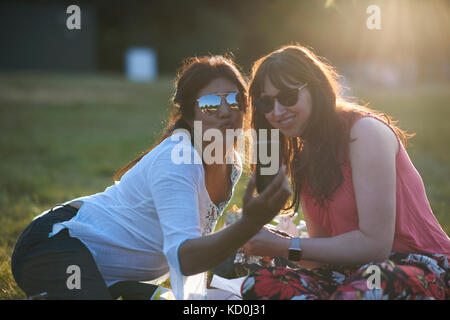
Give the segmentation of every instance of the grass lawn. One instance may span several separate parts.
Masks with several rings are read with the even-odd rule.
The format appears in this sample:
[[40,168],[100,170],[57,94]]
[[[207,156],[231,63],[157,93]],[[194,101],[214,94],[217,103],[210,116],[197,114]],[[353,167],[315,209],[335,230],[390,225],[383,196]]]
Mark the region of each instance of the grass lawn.
[[[162,78],[153,84],[135,84],[113,75],[105,76],[30,74],[0,74],[0,299],[20,299],[26,297],[13,280],[10,270],[10,258],[14,244],[21,231],[29,224],[33,217],[54,205],[76,197],[102,191],[113,182],[112,177],[117,170],[151,145],[157,139],[167,117],[170,97],[173,92],[172,78]],[[410,132],[416,132],[417,136],[409,141],[408,150],[414,164],[422,176],[433,211],[446,232],[450,234],[450,152],[448,148],[450,129],[447,122],[450,117],[450,85],[419,87],[410,91],[395,91],[356,89],[354,94],[370,102],[372,107],[386,112],[400,120],[399,125]],[[247,178],[243,175],[230,204],[240,205]]]

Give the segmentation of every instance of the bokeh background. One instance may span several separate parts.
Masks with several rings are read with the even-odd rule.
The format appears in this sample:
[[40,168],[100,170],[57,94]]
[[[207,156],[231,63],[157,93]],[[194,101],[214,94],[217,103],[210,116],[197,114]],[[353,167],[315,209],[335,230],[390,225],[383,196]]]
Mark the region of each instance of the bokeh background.
[[[334,66],[341,75],[346,95],[356,97],[373,108],[387,113],[397,120],[399,127],[417,135],[408,142],[407,150],[415,166],[422,176],[432,209],[444,230],[450,233],[450,127],[447,122],[450,117],[450,2],[443,0],[388,0],[382,1],[330,0],[302,1],[298,0],[156,1],[43,1],[5,1],[0,6],[0,299],[21,299],[25,297],[12,278],[9,264],[13,246],[20,233],[36,215],[54,205],[79,196],[100,192],[112,183],[115,172],[155,142],[167,119],[176,71],[187,56],[232,53],[245,74],[249,75],[253,61],[282,45],[296,43],[308,46]],[[152,76],[148,81],[131,81],[129,53],[131,48],[143,48],[153,53]],[[74,3],[81,9],[81,29],[69,30],[65,24],[69,16],[65,9]],[[381,29],[370,30],[366,24],[371,15],[366,10],[371,4],[380,7]],[[248,175],[244,174],[230,203],[240,206]]]

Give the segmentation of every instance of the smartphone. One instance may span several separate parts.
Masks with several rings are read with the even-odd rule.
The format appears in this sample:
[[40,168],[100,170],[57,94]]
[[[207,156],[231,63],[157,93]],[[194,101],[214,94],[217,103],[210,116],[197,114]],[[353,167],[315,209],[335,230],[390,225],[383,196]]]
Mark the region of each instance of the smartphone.
[[[256,169],[256,188],[258,193],[262,193],[273,180],[278,173],[280,166],[281,159],[281,155],[279,139],[279,134],[273,135],[272,130],[268,130],[267,137],[258,136],[257,144]],[[262,173],[261,170],[270,168],[271,167],[273,169],[269,171],[274,171],[272,174]],[[263,153],[267,153],[263,159],[261,156],[261,147],[263,147]],[[275,171],[273,170],[274,162],[277,167]],[[271,159],[269,163],[267,163],[267,158]],[[274,156],[278,156],[277,160]]]

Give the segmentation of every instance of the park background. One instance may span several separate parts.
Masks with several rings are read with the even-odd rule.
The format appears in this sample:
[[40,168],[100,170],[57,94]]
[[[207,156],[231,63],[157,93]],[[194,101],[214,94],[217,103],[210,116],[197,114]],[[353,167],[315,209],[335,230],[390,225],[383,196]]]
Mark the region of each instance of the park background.
[[[174,91],[173,80],[184,58],[197,55],[232,53],[246,75],[250,74],[252,61],[284,44],[299,43],[309,47],[332,64],[343,77],[340,81],[347,86],[346,95],[356,97],[370,107],[387,113],[397,120],[400,127],[417,135],[408,141],[407,150],[424,183],[432,209],[445,232],[450,234],[450,127],[448,123],[450,116],[450,2],[443,0],[387,0],[383,1],[323,0],[301,0],[153,1],[34,1],[5,2],[0,6],[0,299],[24,299],[24,295],[14,282],[10,269],[10,258],[15,242],[22,231],[35,216],[55,205],[79,196],[100,192],[112,183],[115,172],[154,143],[161,133],[171,107],[170,99]],[[157,76],[150,82],[131,82],[126,75],[126,54],[131,47],[151,47],[157,58]],[[81,8],[81,30],[68,30],[66,8],[74,3]],[[380,7],[381,29],[368,29],[367,21],[371,15],[366,10],[371,4]],[[238,185],[230,205],[240,205],[248,177],[246,172]]]

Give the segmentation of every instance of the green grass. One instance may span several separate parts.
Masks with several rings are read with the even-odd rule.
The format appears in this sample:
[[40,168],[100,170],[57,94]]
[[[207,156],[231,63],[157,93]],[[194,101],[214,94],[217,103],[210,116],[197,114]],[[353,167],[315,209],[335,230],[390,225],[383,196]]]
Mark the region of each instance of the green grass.
[[[36,215],[54,205],[79,196],[100,192],[112,183],[112,175],[126,163],[153,144],[163,126],[168,114],[169,100],[173,92],[172,78],[163,78],[153,84],[135,84],[113,75],[95,76],[15,73],[0,75],[0,299],[25,299],[24,293],[15,284],[10,271],[10,258],[14,244],[20,233]],[[450,113],[448,102],[450,98],[449,86],[437,86],[408,91],[355,90],[355,94],[370,102],[373,107],[387,112],[400,120],[399,125],[406,130],[418,133],[407,146],[411,159],[422,176],[433,211],[446,232],[450,233],[450,184],[448,180],[450,168],[450,153],[447,146],[450,136],[450,128],[447,123]],[[241,200],[248,178],[244,175],[236,188],[231,204],[241,205]]]

